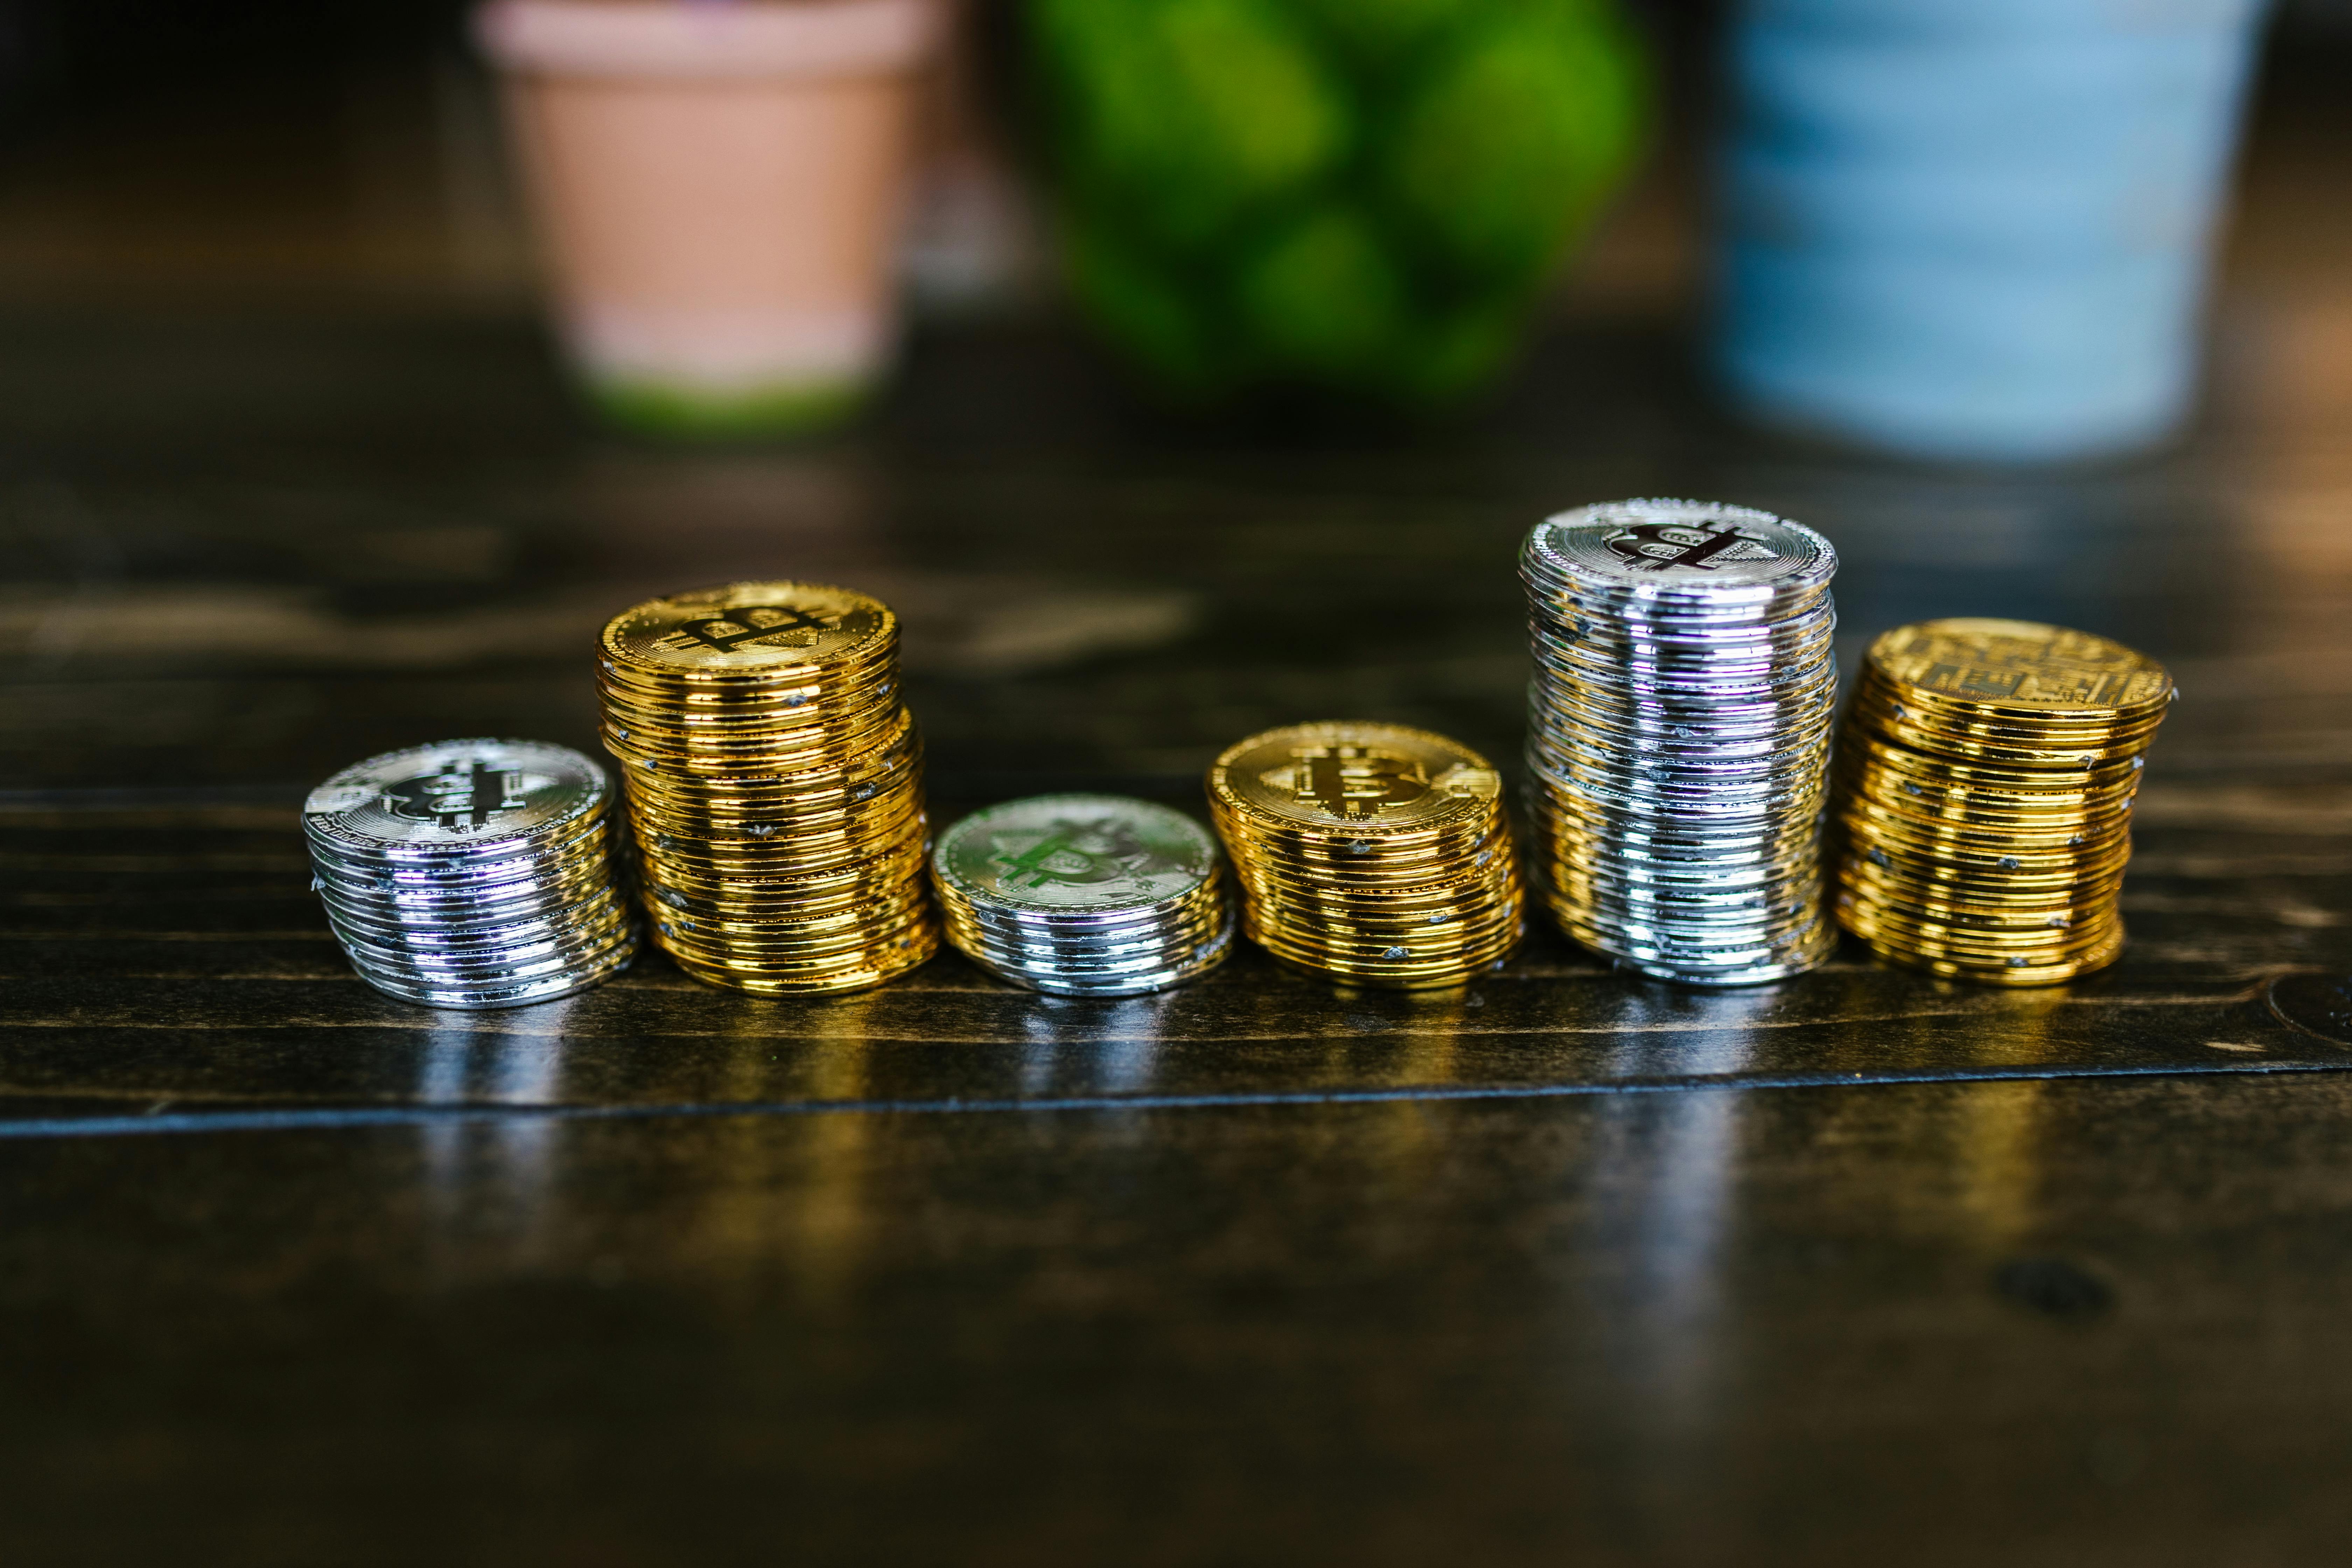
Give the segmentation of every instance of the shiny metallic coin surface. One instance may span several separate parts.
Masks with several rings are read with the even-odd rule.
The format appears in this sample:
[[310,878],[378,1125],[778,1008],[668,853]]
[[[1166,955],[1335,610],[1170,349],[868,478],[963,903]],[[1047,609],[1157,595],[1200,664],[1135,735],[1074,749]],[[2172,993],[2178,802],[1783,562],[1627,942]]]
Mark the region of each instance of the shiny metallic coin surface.
[[1250,938],[1286,963],[1349,984],[1405,989],[1457,985],[1503,961],[1523,932],[1522,891],[1499,776],[1486,759],[1444,736],[1393,724],[1335,722],[1295,725],[1253,736],[1226,749],[1205,781],[1212,814],[1241,883],[1243,929]]
[[1874,640],[1840,739],[1836,912],[1840,922],[1886,961],[1948,977],[2003,985],[2041,985],[2072,979],[2115,959],[2125,938],[2116,902],[2130,854],[2129,813],[2148,748],[2176,690],[2162,665],[2105,637],[2030,622],[1952,618],[1896,628]]
[[598,668],[604,745],[618,762],[654,939],[692,975],[760,994],[839,991],[879,984],[930,958],[940,931],[922,874],[927,837],[919,739],[902,702],[897,668],[898,620],[884,604],[848,589],[792,582],[739,583],[646,602],[618,615],[604,630]]
[[791,672],[848,668],[891,653],[897,635],[897,620],[883,604],[851,590],[794,582],[745,582],[647,601],[616,616],[604,630],[604,656],[620,669],[649,684],[666,678],[761,686],[772,691],[788,685]]
[[311,842],[373,861],[475,862],[499,847],[519,849],[561,834],[566,826],[599,816],[609,803],[610,787],[602,768],[568,748],[528,741],[466,740],[433,743],[373,757],[338,773],[311,792],[304,805],[305,835]]
[[1621,597],[1639,605],[1687,601],[1688,614],[1665,617],[1675,626],[1707,616],[1744,618],[1755,609],[1784,605],[1810,608],[1817,595],[1825,595],[1837,563],[1834,549],[1814,531],[1758,510],[1715,502],[1664,499],[1643,499],[1597,504],[1558,514],[1536,526],[1522,554],[1522,572],[1534,584],[1569,588],[1585,605],[1621,623],[1628,617],[1617,603]]
[[1590,506],[1548,519],[1530,532],[1520,555],[1536,670],[1529,690],[1530,877],[1544,906],[1569,936],[1631,970],[1672,982],[1720,986],[1778,980],[1822,961],[1834,939],[1821,905],[1820,835],[1834,717],[1834,548],[1811,528],[1752,509],[1703,501],[1639,500]]
[[313,791],[305,804],[304,823],[318,891],[338,941],[359,975],[390,995],[436,1007],[476,1008],[519,1005],[583,990],[625,967],[637,951],[638,927],[617,893],[609,781],[594,762],[565,748],[530,741],[477,739],[438,742],[373,758],[341,772]]
[[1229,952],[1233,919],[1223,853],[1214,837],[1187,816],[1154,803],[1108,795],[1069,794],[1030,797],[991,806],[963,818],[939,837],[929,867],[950,942],[983,968],[1011,984],[1063,994],[1122,995],[1163,989],[1203,974]]

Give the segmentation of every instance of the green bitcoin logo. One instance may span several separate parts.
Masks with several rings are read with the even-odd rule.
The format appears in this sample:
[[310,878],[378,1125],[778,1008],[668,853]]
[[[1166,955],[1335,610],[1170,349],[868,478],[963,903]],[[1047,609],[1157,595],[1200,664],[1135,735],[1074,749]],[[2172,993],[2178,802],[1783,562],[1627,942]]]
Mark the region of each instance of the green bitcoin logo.
[[989,860],[998,870],[1000,883],[1004,887],[1035,889],[1052,882],[1072,885],[1097,884],[1164,868],[1164,865],[1123,824],[1055,822],[1041,836],[1028,842],[1028,835],[1001,835],[995,839],[999,849]]

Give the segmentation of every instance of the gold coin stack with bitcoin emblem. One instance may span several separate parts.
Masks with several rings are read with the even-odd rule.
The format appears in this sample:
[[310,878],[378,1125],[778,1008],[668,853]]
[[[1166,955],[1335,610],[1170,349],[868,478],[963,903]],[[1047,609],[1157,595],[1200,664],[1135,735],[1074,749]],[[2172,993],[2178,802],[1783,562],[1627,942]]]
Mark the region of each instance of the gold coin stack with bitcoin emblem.
[[1949,977],[2021,986],[2060,982],[2112,962],[2125,941],[2117,895],[2130,853],[2129,814],[2148,745],[2175,693],[2170,677],[2158,663],[2105,638],[2034,623],[1965,618],[1926,622],[1883,634],[1872,646],[1841,737],[1838,825],[1843,834],[1836,905],[1840,921],[1885,960]]
[[1243,890],[1244,928],[1248,936],[1286,963],[1361,984],[1408,989],[1458,984],[1505,959],[1522,934],[1521,891],[1498,774],[1484,757],[1441,735],[1387,723],[1334,722],[1291,726],[1257,734],[1229,748],[1211,767],[1206,785],[1212,812]]
[[599,667],[604,745],[618,761],[656,940],[691,975],[758,994],[834,992],[877,984],[930,958],[939,939],[924,881],[926,828],[919,740],[898,689],[897,618],[880,602],[841,588],[787,582],[745,583],[649,602],[620,615],[604,629]]

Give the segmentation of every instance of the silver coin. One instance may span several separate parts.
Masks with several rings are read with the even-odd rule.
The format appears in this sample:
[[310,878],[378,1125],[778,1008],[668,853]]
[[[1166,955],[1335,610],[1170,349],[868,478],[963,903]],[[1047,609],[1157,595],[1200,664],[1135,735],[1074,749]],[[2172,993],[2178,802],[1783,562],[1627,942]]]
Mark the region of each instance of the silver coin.
[[940,835],[931,863],[943,888],[981,907],[1049,915],[1088,915],[1159,907],[1196,889],[1214,873],[1223,855],[1210,831],[1181,813],[1146,802],[1108,795],[1064,795],[1032,797],[992,806],[969,816]]
[[353,966],[371,985],[397,999],[433,1007],[472,1010],[520,1006],[565,997],[593,987],[626,967],[635,958],[638,947],[634,940],[590,967],[509,984],[487,986],[465,985],[446,986],[400,973],[373,972],[358,965]]
[[1129,969],[1105,973],[1076,968],[988,963],[992,972],[1009,983],[1058,995],[1116,997],[1167,989],[1194,980],[1223,961],[1231,951],[1235,927],[1229,920],[1217,934],[1181,964],[1171,964],[1156,970]]
[[1636,500],[1587,507],[1546,520],[1529,533],[1519,563],[1530,597],[1529,805],[1535,830],[1530,874],[1543,903],[1570,936],[1642,973],[1697,984],[1750,984],[1799,972],[1826,955],[1820,856],[1836,693],[1834,549],[1812,530],[1755,510],[1696,501]]
[[951,923],[969,933],[973,940],[1003,950],[1049,954],[1061,952],[1074,955],[1169,951],[1181,944],[1203,939],[1223,921],[1223,900],[1183,918],[1113,927],[1055,931],[1010,927],[983,918],[974,918],[970,910],[956,908],[948,914]]
[[584,903],[612,888],[612,877],[600,868],[590,867],[559,879],[504,885],[496,898],[432,897],[347,889],[324,877],[318,878],[318,894],[333,912],[384,926],[418,926],[433,929],[511,924],[555,914]]
[[1611,951],[1611,941],[1603,932],[1580,939],[1605,952],[1623,969],[1673,984],[1706,987],[1725,987],[1765,984],[1789,978],[1818,966],[1834,952],[1837,940],[1832,923],[1822,919],[1788,948],[1747,952],[1733,964],[1693,963],[1663,955],[1635,943],[1623,943],[1624,951]]
[[1150,803],[1112,795],[1060,794],[1003,803],[965,817],[940,836],[929,861],[950,941],[984,968],[1014,984],[1071,994],[1131,994],[1181,984],[1222,959],[1230,943],[1233,919],[1221,846],[1207,829],[1181,813]]
[[355,967],[436,986],[459,986],[479,989],[519,984],[571,973],[594,966],[619,947],[635,944],[635,930],[624,929],[599,942],[565,944],[550,951],[511,952],[470,963],[385,954],[352,945],[345,950]]
[[439,742],[379,755],[341,771],[313,791],[304,804],[304,826],[311,840],[356,858],[410,860],[469,859],[555,836],[604,810],[611,791],[602,769],[577,752],[542,742],[485,739]]
[[1528,541],[1523,557],[1529,574],[1589,594],[1670,605],[1695,598],[1702,613],[1824,594],[1836,567],[1835,549],[1814,531],[1760,510],[1721,503],[1660,498],[1601,503],[1554,515],[1538,525]]
[[601,942],[634,921],[633,912],[618,899],[606,899],[600,907],[566,912],[562,918],[482,929],[385,929],[330,912],[330,922],[346,947],[363,947],[388,960],[412,956],[422,962],[485,962],[496,955],[585,946]]
[[471,1008],[511,1005],[571,994],[617,972],[637,950],[636,922],[615,881],[611,787],[602,768],[574,751],[537,742],[477,739],[440,742],[374,757],[335,774],[306,800],[304,824],[318,891],[336,938],[357,973],[387,994],[431,1005]]

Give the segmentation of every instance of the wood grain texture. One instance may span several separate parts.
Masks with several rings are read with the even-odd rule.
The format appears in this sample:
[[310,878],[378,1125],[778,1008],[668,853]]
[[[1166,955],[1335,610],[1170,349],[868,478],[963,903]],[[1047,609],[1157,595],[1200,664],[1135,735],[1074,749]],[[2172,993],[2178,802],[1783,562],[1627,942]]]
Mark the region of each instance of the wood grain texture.
[[13,1221],[0,1236],[0,1488],[14,1560],[526,1563],[810,1561],[1635,1563],[2330,1562],[2352,1520],[2340,1476],[2352,1352],[2346,1315],[2352,1079],[2332,1075],[1715,1091],[1604,1100],[465,1126],[0,1142]]
[[[0,1555],[16,1563],[675,1564],[782,1555],[814,1563],[2306,1563],[2341,1557],[2351,1410],[2352,1049],[2269,1005],[2280,976],[2352,971],[2352,398],[2281,330],[2245,340],[2207,432],[2161,458],[2041,475],[1910,469],[1773,444],[1722,427],[1688,385],[1679,338],[1640,323],[1581,327],[1546,344],[1513,394],[1462,428],[1424,434],[1172,427],[1128,405],[1080,350],[1046,330],[971,330],[926,342],[877,420],[822,447],[668,452],[614,443],[572,423],[539,339],[519,322],[47,317],[0,325]],[[1857,951],[1787,985],[1716,995],[1628,981],[1548,934],[1459,995],[1349,994],[1244,954],[1199,985],[1160,997],[1074,1005],[1009,991],[950,955],[882,992],[815,1002],[756,1001],[697,985],[656,957],[582,998],[497,1015],[432,1014],[379,997],[343,966],[309,890],[295,809],[310,784],[370,752],[467,732],[593,744],[588,646],[606,615],[648,595],[742,575],[798,575],[865,586],[899,607],[938,815],[1047,788],[1116,788],[1192,807],[1213,752],[1266,724],[1349,715],[1439,728],[1516,768],[1526,662],[1515,545],[1546,510],[1640,492],[1711,495],[1787,511],[1837,541],[1842,647],[1930,614],[2025,615],[2109,633],[2171,661],[2186,693],[2153,752],[2125,906],[2134,941],[2113,971],[2042,993],[1988,993],[1880,969]],[[2273,326],[2333,310],[2319,293],[2265,304]]]

